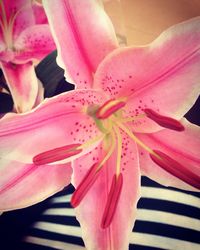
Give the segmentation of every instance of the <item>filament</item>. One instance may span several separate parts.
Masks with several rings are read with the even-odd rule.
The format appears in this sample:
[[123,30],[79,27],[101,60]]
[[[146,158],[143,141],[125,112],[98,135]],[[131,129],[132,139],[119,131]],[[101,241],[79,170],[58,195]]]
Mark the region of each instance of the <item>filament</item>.
[[118,127],[115,126],[114,129],[115,132],[117,137],[117,160],[116,173],[118,177],[120,173],[121,160],[122,150],[122,138],[120,134],[120,132],[118,128]]
[[153,150],[146,145],[140,140],[127,128],[121,123],[119,122],[117,122],[118,126],[132,139],[140,146],[148,152],[153,155],[159,158],[160,158]]

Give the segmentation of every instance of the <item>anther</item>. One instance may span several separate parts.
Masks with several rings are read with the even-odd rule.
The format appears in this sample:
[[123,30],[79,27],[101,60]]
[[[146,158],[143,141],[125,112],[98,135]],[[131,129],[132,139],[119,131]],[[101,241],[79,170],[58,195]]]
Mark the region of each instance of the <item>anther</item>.
[[57,148],[43,152],[33,157],[33,163],[36,165],[42,165],[58,161],[69,158],[70,157],[78,154],[82,152],[82,149],[78,149],[79,146],[81,146],[81,144],[70,144],[72,145],[68,145]]
[[185,129],[183,125],[177,120],[170,117],[164,116],[163,116],[159,114],[153,110],[149,109],[144,109],[144,111],[148,118],[149,118],[161,126],[169,129],[179,131],[183,131]]
[[95,163],[89,170],[86,174],[85,176],[74,192],[71,199],[71,204],[73,207],[77,207],[83,199],[92,186],[95,182],[98,177],[100,172],[99,165],[98,163]]
[[121,173],[117,177],[116,173],[113,177],[111,186],[110,191],[108,195],[108,199],[106,205],[103,215],[102,219],[101,226],[103,229],[108,228],[111,223],[113,218],[116,211],[117,206],[121,192],[123,183],[123,177]]
[[198,189],[200,189],[200,176],[197,175],[191,171],[186,167],[173,159],[164,153],[158,150],[153,150],[155,154],[156,155],[150,154],[151,159],[155,162],[155,163],[166,171],[185,182],[186,183]]
[[123,101],[115,100],[116,99],[111,99],[106,102],[98,109],[96,113],[96,117],[99,119],[105,119],[107,118],[114,113],[125,106],[127,104]]

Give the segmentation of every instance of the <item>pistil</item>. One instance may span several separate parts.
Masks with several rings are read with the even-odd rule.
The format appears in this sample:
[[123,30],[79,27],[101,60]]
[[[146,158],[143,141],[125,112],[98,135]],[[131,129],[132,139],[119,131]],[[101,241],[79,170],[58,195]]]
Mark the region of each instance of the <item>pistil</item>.
[[98,109],[96,113],[96,117],[99,119],[105,119],[112,115],[113,114],[117,111],[125,106],[126,104],[125,102],[120,100],[111,99],[106,102]]

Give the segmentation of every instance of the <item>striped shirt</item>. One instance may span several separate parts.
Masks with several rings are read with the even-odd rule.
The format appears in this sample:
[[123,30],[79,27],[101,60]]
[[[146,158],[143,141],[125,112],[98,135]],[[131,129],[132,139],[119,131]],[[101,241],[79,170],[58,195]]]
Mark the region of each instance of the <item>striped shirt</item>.
[[[130,244],[129,249],[140,250],[164,249],[171,250],[195,250],[200,249],[200,194],[195,192],[181,191],[177,189],[164,187],[152,181],[145,177],[142,177],[142,196],[138,203],[137,219],[130,237]],[[74,210],[70,205],[70,200],[73,187],[71,186],[50,199],[49,198],[47,207],[33,224],[30,228],[28,234],[24,237],[23,242],[24,249],[47,250],[63,249],[61,250],[85,249],[81,236],[81,229],[75,215]]]

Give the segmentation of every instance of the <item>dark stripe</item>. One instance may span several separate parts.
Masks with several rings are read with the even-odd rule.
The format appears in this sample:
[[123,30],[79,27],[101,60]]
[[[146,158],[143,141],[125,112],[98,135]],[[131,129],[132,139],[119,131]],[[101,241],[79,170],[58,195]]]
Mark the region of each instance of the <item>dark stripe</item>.
[[60,202],[58,203],[52,202],[52,205],[51,203],[49,207],[52,208],[72,208],[71,204],[68,202]]
[[200,208],[195,207],[187,205],[180,203],[173,202],[162,200],[145,198],[141,198],[143,199],[140,199],[137,206],[138,208],[149,209],[159,211],[167,212],[172,213],[175,215],[177,214],[187,216],[191,218],[194,218],[199,219],[200,217]]
[[59,216],[53,215],[43,215],[40,217],[40,221],[48,222],[64,225],[80,226],[80,225],[76,219],[76,217],[74,216],[67,216],[67,213],[66,216],[62,216],[58,215]]
[[[60,248],[55,248],[54,246],[54,248],[41,245],[34,244],[26,242],[22,243],[19,247],[20,250],[53,250],[58,249],[60,250]],[[5,250],[7,250],[6,248]],[[16,250],[18,250],[17,248]]]
[[195,230],[183,228],[181,227],[168,225],[166,224],[152,222],[142,221],[136,221],[133,231],[138,232],[152,234],[161,236],[166,237],[182,240],[189,241],[196,243],[200,243],[200,232]]
[[144,246],[136,244],[130,244],[129,246],[129,250],[166,250],[164,248],[160,248],[147,246]]
[[200,192],[195,192],[183,190],[177,189],[179,188],[167,187],[159,184],[144,176],[142,176],[141,182],[143,187],[153,187],[160,188],[168,190],[172,190],[177,191],[181,193],[187,194],[200,198]]
[[77,237],[70,235],[58,234],[60,233],[45,231],[46,230],[41,230],[34,228],[31,230],[31,234],[28,235],[31,236],[47,239],[51,240],[60,241],[67,243],[75,244],[77,245],[84,246],[83,240],[79,237]]

